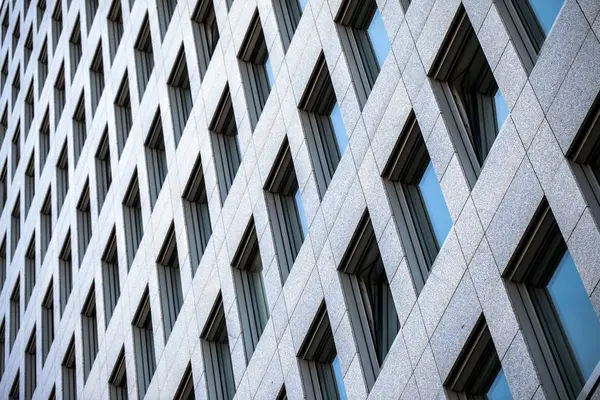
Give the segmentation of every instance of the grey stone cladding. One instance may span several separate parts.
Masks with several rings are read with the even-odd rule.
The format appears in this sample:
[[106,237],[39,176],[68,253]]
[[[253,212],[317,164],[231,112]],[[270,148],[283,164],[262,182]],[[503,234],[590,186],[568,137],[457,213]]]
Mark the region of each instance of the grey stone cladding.
[[[525,69],[495,0],[411,0],[376,0],[392,47],[364,104],[357,98],[349,54],[343,46],[335,19],[343,0],[309,0],[291,38],[286,38],[275,11],[281,0],[3,0],[0,8],[2,87],[0,102],[0,157],[2,210],[0,225],[2,276],[0,303],[1,372],[0,397],[106,399],[171,399],[191,392],[198,399],[210,398],[205,350],[215,333],[208,330],[218,305],[224,319],[236,399],[277,399],[284,387],[288,399],[307,398],[298,354],[323,303],[326,310],[349,399],[441,399],[449,396],[443,385],[481,315],[485,318],[514,399],[549,399],[503,277],[542,200],[546,199],[574,260],[596,314],[600,316],[600,222],[568,155],[600,92],[600,1],[566,0],[531,72]],[[440,106],[430,72],[458,12],[464,9],[510,111],[475,182],[470,180]],[[407,119],[416,118],[454,223],[420,292],[414,287],[398,224],[382,175]],[[401,326],[373,385],[368,384],[338,269],[367,211]],[[299,103],[322,55],[348,132],[348,145],[323,195],[320,190]],[[267,181],[286,142],[305,210],[308,230],[292,265],[283,266],[274,218],[268,208]],[[268,320],[250,352],[244,336],[248,320],[237,283],[240,245],[258,245]],[[251,104],[249,76],[240,55],[257,12],[275,81],[263,104]],[[240,163],[224,197],[216,138],[225,135],[214,115],[233,109]],[[205,26],[198,3],[212,3],[220,37],[208,59],[199,39]],[[192,238],[190,204],[202,197],[205,216],[203,237]],[[153,346],[155,369],[148,377],[140,369],[149,351],[142,346]],[[201,173],[205,191],[196,195],[190,181]],[[172,297],[165,306],[167,289]]]

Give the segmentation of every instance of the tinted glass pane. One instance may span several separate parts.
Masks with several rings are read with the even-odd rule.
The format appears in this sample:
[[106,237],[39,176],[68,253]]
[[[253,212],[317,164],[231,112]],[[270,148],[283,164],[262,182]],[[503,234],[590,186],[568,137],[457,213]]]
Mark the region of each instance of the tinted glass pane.
[[306,237],[308,233],[308,229],[307,225],[306,216],[302,200],[300,189],[298,189],[295,194],[295,201],[301,226],[304,238],[305,237]]
[[334,371],[335,378],[337,386],[339,396],[340,400],[347,400],[347,397],[348,398],[346,393],[345,388],[342,377],[342,373],[339,358],[336,356],[333,361],[332,364]]
[[343,122],[340,109],[338,104],[336,103],[330,115],[330,117],[333,128],[338,146],[339,151],[341,156],[343,154],[348,143],[348,139],[346,131]]
[[554,22],[557,17],[564,2],[564,0],[528,0],[542,28],[547,35],[550,31]]
[[563,328],[568,338],[569,343],[585,379],[589,377],[600,358],[600,323],[592,306],[572,258],[567,250],[547,287],[550,295]]
[[273,72],[271,63],[270,58],[267,58],[265,65],[269,82],[269,85],[271,89],[274,85],[275,83],[275,78]]
[[437,240],[440,246],[443,244],[453,223],[440,186],[431,162],[429,162],[428,166],[419,184],[419,188]]
[[308,0],[299,0],[299,4],[302,11],[304,11],[306,7],[307,3]]
[[510,391],[503,369],[501,369],[496,377],[489,390],[487,394],[487,400],[507,400],[512,399],[512,395]]
[[378,9],[377,9],[371,21],[368,31],[369,35],[377,60],[380,67],[382,66],[389,52],[390,48],[390,42],[386,31],[383,22],[381,14]]
[[498,89],[494,97],[496,116],[498,131],[501,129],[509,113],[508,107],[502,94]]

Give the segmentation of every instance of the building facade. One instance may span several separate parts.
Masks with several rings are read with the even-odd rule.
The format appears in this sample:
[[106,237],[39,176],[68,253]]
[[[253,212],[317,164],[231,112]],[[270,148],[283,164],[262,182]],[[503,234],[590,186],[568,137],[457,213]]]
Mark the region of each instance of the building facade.
[[15,399],[396,399],[482,398],[499,399],[598,399],[600,370],[600,1],[586,0],[3,0],[0,6],[0,206],[0,397]]

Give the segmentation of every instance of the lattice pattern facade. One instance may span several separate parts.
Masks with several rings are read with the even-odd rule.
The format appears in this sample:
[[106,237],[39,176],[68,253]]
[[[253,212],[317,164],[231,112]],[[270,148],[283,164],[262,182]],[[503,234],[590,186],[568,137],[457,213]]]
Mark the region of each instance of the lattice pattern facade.
[[[514,0],[3,0],[0,9],[0,141],[0,398],[72,399],[211,398],[231,399],[335,398],[344,390],[349,398],[433,399],[480,393],[489,382],[474,382],[473,370],[488,380],[501,367],[514,399],[599,396],[600,363],[587,372],[564,347],[543,346],[549,339],[535,341],[540,327],[535,288],[552,277],[552,270],[531,274],[532,266],[555,262],[538,254],[569,250],[597,322],[600,308],[600,1],[566,0],[548,35],[531,36],[530,20],[516,20]],[[426,215],[418,181],[427,173],[441,189],[449,213],[448,228],[442,237]],[[380,15],[391,48],[382,58],[369,40],[368,22]],[[504,124],[495,123],[494,93],[501,93],[509,111]],[[553,367],[547,355],[560,357],[563,367]]]

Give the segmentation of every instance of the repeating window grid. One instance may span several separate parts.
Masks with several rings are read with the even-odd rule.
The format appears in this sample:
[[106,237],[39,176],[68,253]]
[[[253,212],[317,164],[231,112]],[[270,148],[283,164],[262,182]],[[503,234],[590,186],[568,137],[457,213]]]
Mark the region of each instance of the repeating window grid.
[[81,30],[80,21],[78,16],[69,40],[70,73],[71,80],[72,82],[80,62],[82,55]]
[[120,296],[120,283],[117,246],[116,237],[116,233],[114,227],[102,256],[102,268],[103,290],[104,304],[105,326],[108,326]]
[[233,273],[236,297],[239,310],[246,358],[246,362],[249,362],[269,319],[269,309],[266,298],[262,272],[262,263],[258,245],[258,240],[253,220],[251,220],[245,232],[232,261]]
[[91,212],[90,194],[89,185],[89,180],[87,180],[77,205],[77,217],[78,239],[78,245],[79,267],[81,267],[83,259],[87,250],[92,234],[93,230]]
[[86,18],[87,24],[87,31],[89,32],[91,29],[91,27],[95,18],[99,5],[99,1],[97,0],[86,0],[85,3]]
[[127,269],[129,270],[132,264],[143,236],[144,231],[142,217],[137,170],[131,180],[125,197],[123,201],[123,208],[124,228],[126,240]]
[[37,75],[38,81],[38,96],[40,95],[46,82],[48,74],[48,52],[47,39],[45,39],[42,45],[38,59],[38,71]]
[[275,237],[276,251],[279,263],[281,283],[285,283],[304,240],[305,233],[303,229],[301,216],[296,197],[299,189],[287,137],[282,145],[264,186],[266,203]]
[[170,105],[173,125],[174,139],[177,148],[193,106],[185,52],[182,46],[179,52],[168,80]]
[[110,154],[108,134],[108,128],[106,127],[97,149],[95,157],[96,179],[98,202],[98,209],[101,210],[103,206],[112,182],[112,175]]
[[21,301],[20,288],[20,277],[18,276],[14,287],[10,297],[10,322],[9,345],[9,352],[12,351],[17,336],[20,329],[21,317],[21,309],[20,305]]
[[227,86],[223,93],[209,127],[216,169],[221,203],[224,203],[235,178],[238,169],[241,163],[241,155],[237,135],[237,127],[230,92]]
[[222,298],[220,292],[211,310],[209,317],[201,334],[201,347],[205,370],[206,387],[209,398],[229,400],[233,398],[235,394],[235,387],[229,343]]
[[29,213],[35,194],[36,181],[35,176],[35,151],[31,156],[26,168],[25,172],[24,181],[24,200],[25,220]]
[[287,52],[299,23],[302,16],[302,10],[298,0],[283,0],[274,3],[273,6],[278,25],[279,31],[283,45],[284,51]]
[[135,51],[136,71],[139,95],[140,99],[142,98],[144,94],[151,75],[154,68],[154,57],[152,45],[153,45],[152,40],[148,15],[146,15],[143,22],[134,46]]
[[60,67],[55,81],[54,88],[54,119],[55,127],[58,126],[60,120],[66,103],[65,79],[64,70],[64,62]]
[[80,157],[87,138],[86,114],[85,107],[85,97],[83,91],[80,96],[73,115],[72,122],[73,135],[74,165],[77,166]]
[[24,44],[24,69],[26,70],[28,66],[33,50],[33,26],[31,26],[25,41]]
[[107,18],[107,24],[109,45],[110,63],[112,65],[120,44],[123,34],[123,20],[122,11],[121,0],[113,0],[110,7]]
[[59,304],[60,316],[61,318],[66,307],[72,291],[73,283],[72,258],[71,245],[71,236],[69,231],[59,254],[59,258],[58,262],[59,266],[58,270],[59,294]]
[[12,149],[11,154],[12,162],[11,179],[14,180],[15,174],[19,164],[21,157],[21,139],[20,122],[19,122],[16,129],[12,139]]
[[127,379],[126,367],[125,352],[123,347],[120,352],[109,378],[109,400],[128,400]]
[[145,144],[145,155],[147,166],[149,188],[151,209],[153,209],[158,198],[166,177],[168,171],[161,116],[159,108],[156,112],[155,116],[150,128]]
[[137,377],[138,400],[143,400],[144,397],[156,370],[156,362],[152,319],[150,307],[150,301],[148,293],[148,287],[146,290],[139,305],[133,320],[134,353]]
[[39,133],[39,163],[40,171],[43,171],[50,152],[50,125],[49,106],[45,112],[40,126]]
[[95,360],[98,352],[98,337],[97,316],[95,294],[95,287],[93,283],[92,286],[88,294],[81,312],[82,339],[83,355],[83,363],[84,383],[86,382]]
[[31,400],[36,389],[37,383],[37,367],[36,344],[36,329],[34,327],[25,349],[24,361],[24,399]]
[[192,272],[192,276],[195,274],[212,233],[212,227],[203,173],[201,160],[199,156],[193,168],[189,179],[183,194],[183,206],[186,225]]
[[73,337],[68,347],[62,362],[62,400],[77,400],[77,388],[76,365],[75,342],[74,337]]
[[42,352],[42,366],[44,366],[54,340],[55,331],[54,322],[54,295],[53,280],[51,280],[43,300],[41,308],[42,344],[41,348]]
[[34,289],[36,284],[36,256],[35,247],[36,249],[35,234],[31,240],[27,248],[24,259],[24,310],[27,310],[28,305]]
[[59,155],[56,166],[56,172],[57,214],[60,215],[62,207],[66,198],[69,188],[68,155],[67,143],[66,140]]
[[12,210],[11,217],[11,261],[13,260],[17,246],[20,240],[21,234],[21,223],[20,200],[20,194],[16,200]]
[[114,103],[115,122],[116,124],[117,135],[118,155],[121,156],[129,135],[132,125],[132,115],[128,76],[127,72],[126,72],[120,83]]
[[101,99],[104,89],[105,85],[104,76],[104,71],[102,51],[102,46],[101,42],[100,42],[93,57],[92,62],[90,68],[90,81],[91,99],[91,103],[92,119],[95,115],[96,111]]
[[52,227],[52,202],[51,189],[49,188],[42,204],[40,211],[40,259],[43,265],[43,262],[47,253],[52,235],[53,234]]
[[196,49],[198,65],[201,79],[202,81],[204,77],[220,36],[214,6],[212,0],[199,0],[192,14],[192,25]]
[[177,0],[157,0],[156,4],[157,8],[157,12],[159,20],[159,24],[161,35],[161,41],[163,40],[167,32],[169,26],[177,4]]
[[158,285],[160,294],[162,313],[163,326],[165,334],[165,342],[168,341],[170,335],[176,322],[183,303],[183,296],[177,247],[175,235],[174,225],[172,224],[168,232],[157,259],[157,265]]
[[20,92],[20,65],[17,69],[12,82],[12,96],[11,107],[11,111],[14,110],[18,96]]

